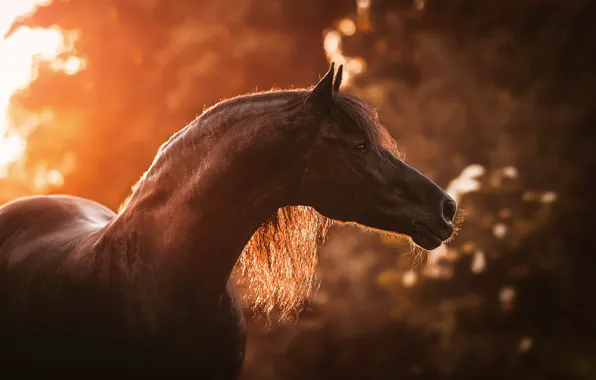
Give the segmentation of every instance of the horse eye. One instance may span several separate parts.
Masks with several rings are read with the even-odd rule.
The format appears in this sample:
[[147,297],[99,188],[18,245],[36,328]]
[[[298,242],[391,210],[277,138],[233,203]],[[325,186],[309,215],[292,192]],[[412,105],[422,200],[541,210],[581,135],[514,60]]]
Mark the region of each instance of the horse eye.
[[360,152],[363,152],[367,150],[368,146],[368,144],[364,143],[359,143],[353,148],[356,150]]

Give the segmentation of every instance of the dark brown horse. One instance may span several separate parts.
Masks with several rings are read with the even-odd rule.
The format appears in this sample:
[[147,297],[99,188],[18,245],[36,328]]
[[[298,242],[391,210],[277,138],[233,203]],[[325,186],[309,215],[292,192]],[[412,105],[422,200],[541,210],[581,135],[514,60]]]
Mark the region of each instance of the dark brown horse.
[[276,305],[284,314],[292,311],[309,295],[316,263],[316,248],[323,240],[330,220],[356,223],[375,229],[406,235],[424,249],[434,249],[452,235],[456,204],[438,186],[397,157],[393,141],[381,126],[373,109],[355,97],[339,93],[341,65],[335,76],[333,66],[313,89],[258,93],[221,102],[208,110],[166,142],[118,214],[90,200],[67,196],[36,196],[16,200],[0,207],[0,374],[23,375],[31,371],[76,378],[89,376],[89,370],[133,368],[135,377],[166,371],[202,379],[236,379],[243,364],[245,342],[243,320],[230,286],[230,276],[238,261],[245,272],[256,304],[269,312]]

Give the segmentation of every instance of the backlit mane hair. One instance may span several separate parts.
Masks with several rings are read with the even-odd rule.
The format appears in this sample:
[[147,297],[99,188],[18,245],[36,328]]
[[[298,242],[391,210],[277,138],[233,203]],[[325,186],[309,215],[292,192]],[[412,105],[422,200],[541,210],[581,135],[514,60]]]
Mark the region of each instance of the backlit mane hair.
[[288,206],[280,209],[259,227],[243,250],[237,265],[243,277],[241,281],[247,285],[249,298],[255,311],[263,311],[267,316],[275,310],[279,311],[281,320],[292,318],[302,309],[303,303],[313,295],[315,288],[315,274],[318,261],[317,249],[325,240],[332,221],[308,206]]

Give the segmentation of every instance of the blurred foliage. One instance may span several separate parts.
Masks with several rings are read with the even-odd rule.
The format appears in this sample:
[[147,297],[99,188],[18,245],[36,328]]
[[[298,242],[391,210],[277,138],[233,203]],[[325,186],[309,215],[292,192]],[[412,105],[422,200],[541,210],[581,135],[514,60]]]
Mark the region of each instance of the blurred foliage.
[[[416,266],[405,242],[350,227],[336,227],[328,243],[321,249],[320,288],[312,305],[297,323],[274,327],[249,317],[249,345],[243,379],[596,379],[596,283],[593,233],[596,227],[593,183],[589,179],[595,171],[594,137],[596,86],[595,3],[581,0],[558,1],[372,0],[365,22],[352,36],[342,38],[344,54],[363,58],[367,68],[347,90],[373,102],[410,163],[445,187],[470,164],[482,165],[485,173],[478,178],[480,188],[463,196],[460,204],[467,212],[463,230],[434,263]],[[58,0],[20,23],[78,30],[77,50],[87,61],[87,69],[69,77],[46,68],[35,83],[15,96],[15,105],[36,112],[51,110],[51,115],[30,135],[26,164],[31,169],[41,162],[60,162],[68,156],[77,160],[59,191],[88,197],[117,208],[141,173],[148,167],[159,145],[203,109],[222,98],[269,87],[309,86],[327,69],[322,43],[323,31],[333,29],[341,18],[359,19],[355,1],[193,0]],[[6,181],[0,183],[0,202],[23,192]]]

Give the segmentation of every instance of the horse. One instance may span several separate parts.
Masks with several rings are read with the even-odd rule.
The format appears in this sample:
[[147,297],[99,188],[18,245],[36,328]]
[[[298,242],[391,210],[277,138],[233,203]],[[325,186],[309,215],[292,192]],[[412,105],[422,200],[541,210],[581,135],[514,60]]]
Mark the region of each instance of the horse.
[[26,373],[39,370],[64,377],[81,377],[81,372],[68,369],[103,370],[133,369],[136,376],[164,373],[206,379],[236,379],[241,373],[245,349],[245,321],[230,281],[238,267],[245,274],[253,300],[265,313],[275,309],[287,316],[312,294],[318,246],[324,242],[330,223],[353,223],[367,228],[402,235],[428,251],[436,248],[452,236],[457,205],[439,186],[403,161],[375,109],[357,97],[340,91],[343,65],[330,70],[311,88],[260,92],[227,99],[207,109],[193,121],[170,137],[159,149],[153,161],[117,212],[91,200],[65,195],[28,196],[11,201],[0,208],[0,355],[3,373]]

